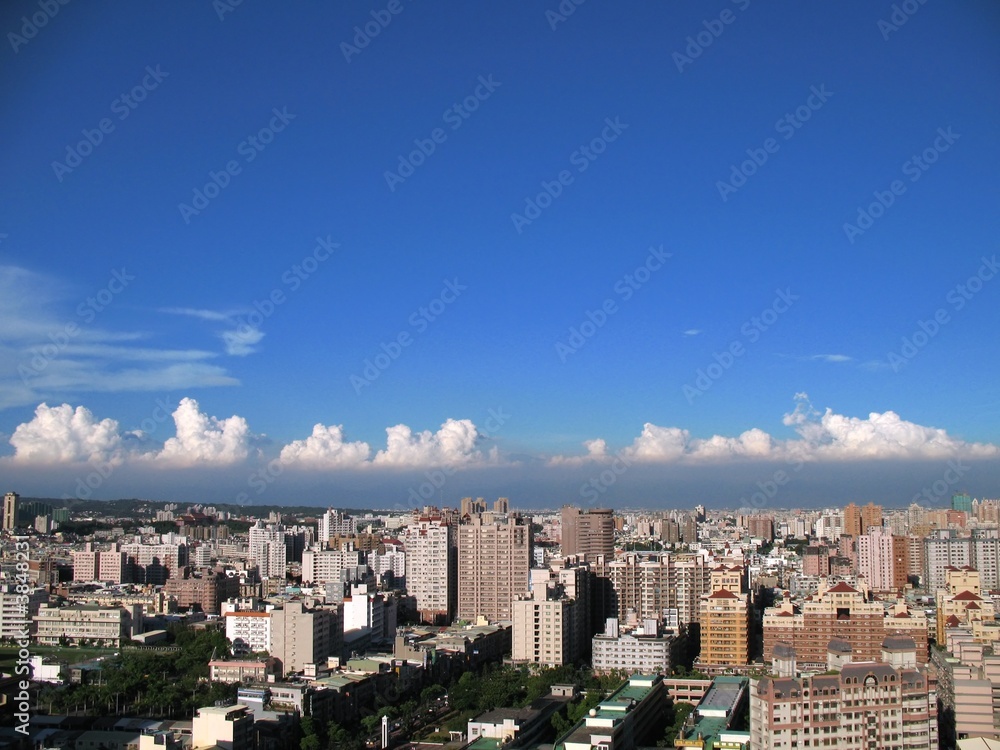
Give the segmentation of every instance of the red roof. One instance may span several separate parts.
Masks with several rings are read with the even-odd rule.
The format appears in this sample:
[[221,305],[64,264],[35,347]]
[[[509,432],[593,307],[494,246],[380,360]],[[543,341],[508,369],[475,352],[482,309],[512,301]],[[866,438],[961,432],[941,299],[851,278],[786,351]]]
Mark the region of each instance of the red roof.
[[738,599],[739,597],[735,594],[727,589],[720,589],[709,596],[708,598],[719,599],[725,598],[728,599]]
[[828,590],[828,592],[839,593],[860,593],[858,590],[850,586],[844,582],[840,582]]
[[955,601],[982,601],[981,597],[980,597],[969,591],[962,591],[962,592],[954,596],[952,600]]
[[950,627],[956,626],[960,624],[960,620],[954,615],[951,615],[946,621],[946,625]]

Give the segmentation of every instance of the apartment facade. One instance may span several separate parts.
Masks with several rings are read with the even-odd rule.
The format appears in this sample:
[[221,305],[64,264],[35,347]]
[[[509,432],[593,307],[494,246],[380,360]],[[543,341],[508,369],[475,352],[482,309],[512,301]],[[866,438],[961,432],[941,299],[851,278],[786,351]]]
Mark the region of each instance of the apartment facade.
[[612,509],[595,509],[583,510],[574,506],[564,506],[561,510],[561,552],[563,556],[584,555],[591,559],[598,555],[612,556],[614,552],[614,535],[615,527]]
[[924,611],[900,603],[887,607],[881,601],[868,601],[864,592],[843,582],[830,587],[823,583],[815,595],[802,602],[798,611],[790,601],[765,610],[763,624],[764,660],[771,661],[776,644],[783,643],[793,647],[801,663],[811,665],[822,665],[826,663],[827,647],[831,640],[840,639],[850,643],[855,659],[875,662],[880,658],[882,642],[887,635],[904,635],[912,638],[917,646],[917,659],[923,663],[927,659],[928,625]]
[[308,609],[302,601],[289,601],[282,608],[271,611],[271,640],[270,655],[280,660],[284,674],[302,671],[305,665],[318,663],[326,660],[328,656],[333,655],[336,647],[336,639],[333,631],[336,623],[340,622],[335,613],[329,609],[320,608]]
[[528,592],[531,557],[531,525],[518,515],[495,516],[491,513],[473,515],[458,526],[458,618],[473,621],[482,616],[491,621],[510,620],[512,616],[512,606],[516,597]]
[[654,622],[648,630],[645,628],[621,634],[617,618],[609,618],[604,632],[592,638],[592,667],[595,672],[605,674],[618,670],[624,671],[630,674],[668,674],[671,667],[671,651],[674,641],[673,636],[660,635]]
[[420,621],[432,624],[449,624],[454,617],[457,597],[457,551],[455,526],[441,515],[416,515],[404,529],[400,537],[405,549],[406,579],[407,593],[414,597]]
[[798,678],[766,678],[758,680],[751,687],[750,712],[751,747],[757,750],[784,750],[807,747],[841,750],[938,750],[937,699],[934,684],[927,673],[913,668],[898,669],[882,663],[849,663],[837,674]]
[[735,593],[727,589],[720,589],[702,598],[700,619],[701,633],[701,650],[698,662],[701,670],[720,671],[728,668],[745,666],[748,662],[749,646],[749,617],[750,613],[747,595]]

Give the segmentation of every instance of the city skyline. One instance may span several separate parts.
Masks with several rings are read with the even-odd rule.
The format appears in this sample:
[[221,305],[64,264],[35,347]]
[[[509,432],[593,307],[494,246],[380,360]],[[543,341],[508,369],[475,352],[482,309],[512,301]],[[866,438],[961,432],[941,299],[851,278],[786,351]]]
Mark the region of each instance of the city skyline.
[[0,165],[10,177],[0,192],[0,482],[26,496],[382,507],[455,504],[462,496],[510,496],[519,507],[819,506],[858,502],[946,504],[953,491],[991,498],[1000,486],[1000,405],[992,372],[997,364],[996,143],[999,10],[992,4],[893,6],[851,2],[828,8],[734,0],[712,8],[543,3],[533,7],[442,8],[395,0],[288,11],[249,4],[162,9],[10,4],[0,12],[7,64],[0,75],[17,106],[0,115]]

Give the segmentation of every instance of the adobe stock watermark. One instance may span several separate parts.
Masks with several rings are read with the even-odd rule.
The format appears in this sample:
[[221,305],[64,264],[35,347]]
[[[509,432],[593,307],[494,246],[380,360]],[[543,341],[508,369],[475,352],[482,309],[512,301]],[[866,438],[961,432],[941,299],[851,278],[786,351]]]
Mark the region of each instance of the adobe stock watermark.
[[791,475],[800,472],[805,462],[801,459],[790,459],[786,462],[790,468],[790,472],[783,469],[777,469],[765,480],[756,482],[757,489],[748,496],[744,495],[738,502],[737,507],[748,507],[761,508],[767,505],[769,501],[774,500],[782,488],[789,484],[794,477]]
[[[448,137],[448,132],[441,126],[432,129],[428,137],[414,139],[415,148],[406,155],[399,154],[396,170],[385,170],[384,175],[389,190],[394,193],[396,188],[415,173]],[[444,111],[442,119],[452,132],[457,131],[464,123],[502,84],[494,80],[492,74],[485,77],[478,76],[478,84],[470,94]]]
[[617,483],[618,479],[630,469],[633,462],[625,454],[625,449],[621,449],[616,453],[608,468],[604,469],[596,476],[591,478],[579,488],[579,493],[582,498],[586,499],[589,504],[594,505],[613,486]]
[[388,367],[400,357],[404,349],[412,345],[418,336],[424,333],[432,323],[440,318],[448,308],[467,290],[468,286],[459,282],[458,277],[450,280],[444,280],[442,290],[438,295],[409,315],[407,321],[413,332],[405,328],[400,331],[388,343],[382,342],[380,346],[380,352],[369,358],[363,359],[361,375],[351,373],[349,380],[356,394],[360,395],[363,389],[372,385]]
[[[462,464],[450,464],[429,470],[424,472],[425,481],[415,486],[411,486],[407,495],[408,509],[420,509],[438,492],[444,487],[449,478],[453,476],[462,468]],[[512,416],[504,412],[502,407],[488,409],[488,415],[484,423],[484,428],[478,433],[482,438],[489,439],[495,437]],[[401,504],[397,502],[396,509],[401,510],[407,509]]]
[[[760,148],[748,148],[745,152],[749,158],[738,165],[732,163],[729,180],[716,180],[716,187],[723,202],[727,201],[730,194],[734,194],[775,154],[779,151],[781,145],[776,138],[766,138]],[[810,94],[805,101],[791,112],[787,112],[775,122],[774,129],[786,142],[794,137],[797,132],[834,94],[826,89],[825,83],[818,86],[810,86]]]
[[16,684],[10,686],[19,690],[15,695],[12,691],[10,701],[14,710],[15,732],[28,736],[31,717],[31,708],[30,679],[32,675],[30,645],[30,628],[31,624],[29,606],[31,589],[30,570],[30,545],[26,538],[18,536],[15,539],[15,558],[13,577],[15,584],[14,607],[6,610],[7,623],[18,627],[14,641],[18,649],[14,669]]
[[[51,164],[56,178],[61,183],[66,175],[70,174],[104,142],[106,136],[114,132],[116,128],[115,122],[109,116],[101,119],[93,129],[84,128],[81,132],[83,138],[75,144],[67,144],[64,161],[54,160]],[[128,92],[124,92],[113,100],[110,105],[111,114],[117,115],[117,121],[124,121],[170,74],[160,70],[160,64],[154,67],[147,66],[143,77]]]
[[[916,357],[940,332],[944,326],[951,322],[951,315],[947,307],[940,307],[926,320],[918,320],[915,330],[909,335],[902,338],[899,350],[887,353],[887,360],[893,371],[897,373]],[[1000,270],[1000,265],[995,254],[991,258],[981,257],[981,264],[977,270],[963,282],[955,285],[945,294],[945,300],[950,306],[953,312],[959,312],[969,303]]]
[[243,0],[213,0],[212,6],[221,22],[225,20],[226,15],[235,11],[243,2]]
[[33,12],[30,17],[26,15],[21,17],[22,24],[19,34],[9,31],[7,37],[16,55],[20,48],[36,37],[41,29],[45,27],[60,11],[62,6],[67,5],[71,0],[39,0],[38,5],[39,10]]
[[897,4],[893,4],[891,7],[892,12],[887,19],[880,19],[875,23],[881,33],[884,41],[888,41],[891,34],[899,30],[928,0],[904,0],[904,2]]
[[561,362],[565,363],[569,356],[579,351],[607,322],[609,318],[620,310],[619,305],[630,300],[652,277],[655,272],[661,269],[668,259],[672,257],[672,253],[664,252],[662,243],[660,246],[650,246],[646,259],[632,271],[626,274],[614,283],[612,290],[615,296],[606,298],[595,310],[587,309],[583,320],[578,324],[569,328],[566,340],[557,340],[554,345]]
[[380,35],[383,30],[391,24],[395,16],[403,12],[404,6],[401,0],[390,0],[384,8],[370,11],[371,20],[366,21],[363,25],[355,26],[354,30],[353,45],[347,41],[340,44],[340,49],[347,62],[351,63],[353,57],[361,53],[363,49],[367,48],[373,39]]
[[[56,359],[82,333],[83,329],[74,319],[60,328],[47,334],[48,342],[40,346],[28,348],[31,356],[27,363],[22,362],[18,366],[18,372],[24,384],[29,386],[29,379],[41,375],[52,361]],[[97,292],[78,304],[75,311],[78,318],[85,324],[91,324],[100,313],[110,306],[116,297],[125,290],[136,277],[128,272],[125,266],[118,270],[113,270],[108,283]]]
[[[845,222],[842,227],[848,240],[853,245],[857,237],[864,235],[888,210],[895,202],[897,198],[905,193],[908,187],[900,178],[891,182],[886,190],[873,192],[874,201],[866,207],[858,206],[855,223]],[[961,136],[953,132],[951,126],[937,129],[937,136],[932,143],[919,154],[915,154],[902,165],[901,170],[904,176],[909,177],[910,183],[916,183]]]
[[[574,182],[576,175],[568,169],[563,169],[550,181],[544,180],[540,183],[541,191],[533,197],[525,197],[523,213],[513,212],[510,217],[515,230],[520,234],[537,219],[541,217],[543,211],[552,205],[553,201],[563,194],[565,188]],[[605,126],[599,135],[593,138],[586,144],[573,151],[569,156],[570,165],[576,168],[576,174],[582,174],[604,153],[608,145],[616,140],[630,126],[620,122],[620,116],[604,119]]]
[[[704,29],[685,39],[687,43],[684,49],[684,54],[674,51],[672,58],[679,72],[683,73],[686,67],[691,65],[698,58],[720,37],[727,27],[735,21],[737,16],[731,9],[726,8],[719,14],[718,18],[704,20],[702,24]],[[745,11],[750,5],[751,0],[731,0],[738,8],[740,12]]]
[[776,290],[776,295],[771,304],[741,326],[740,332],[746,341],[746,346],[742,339],[734,339],[720,352],[713,353],[713,362],[697,370],[695,379],[692,384],[685,383],[681,389],[689,404],[693,403],[694,399],[705,394],[747,351],[747,346],[755,343],[778,321],[780,317],[790,309],[799,296],[791,292],[790,288]]
[[971,471],[971,467],[963,464],[961,459],[949,460],[941,478],[936,480],[928,487],[924,487],[914,495],[910,502],[919,504],[924,500],[929,507],[943,499],[951,493],[953,487],[961,482],[965,475]]
[[[248,488],[254,490],[255,496],[260,496],[283,474],[285,467],[280,458],[274,458],[261,467],[253,471],[248,475],[246,484]],[[248,492],[241,491],[234,497],[234,502],[242,506],[253,503],[253,499]]]
[[570,16],[574,14],[577,8],[585,3],[587,0],[562,0],[556,8],[546,10],[545,17],[553,31],[557,30],[559,24],[567,21]]
[[[192,198],[190,204],[182,202],[178,204],[178,209],[185,224],[190,224],[192,217],[200,215],[223,190],[231,184],[233,178],[242,172],[243,166],[239,160],[231,159],[219,171],[209,170],[208,174],[209,180],[201,187],[192,188]],[[239,143],[235,150],[243,159],[243,164],[249,164],[273,142],[276,135],[285,130],[288,124],[295,119],[297,115],[287,112],[287,106],[280,109],[272,108],[272,116],[268,124]]]
[[316,243],[311,252],[285,270],[280,277],[283,286],[277,286],[261,299],[255,299],[251,305],[252,309],[247,315],[238,319],[235,336],[238,341],[250,341],[263,323],[274,315],[278,308],[287,302],[289,294],[297,292],[305,282],[317,272],[322,264],[329,259],[336,250],[340,248],[340,244],[333,241],[330,235],[324,237],[316,236]]

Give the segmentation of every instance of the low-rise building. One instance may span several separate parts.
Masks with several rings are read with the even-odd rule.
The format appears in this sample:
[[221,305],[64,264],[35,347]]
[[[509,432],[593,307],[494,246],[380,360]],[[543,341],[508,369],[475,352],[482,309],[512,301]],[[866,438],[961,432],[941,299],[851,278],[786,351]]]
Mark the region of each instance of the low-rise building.
[[636,747],[650,745],[658,738],[654,735],[660,727],[666,698],[662,677],[658,675],[653,676],[635,675],[556,741],[553,750],[591,750],[598,747],[604,750],[632,750]]
[[66,642],[72,645],[86,644],[107,647],[118,646],[143,630],[142,608],[136,604],[130,607],[103,607],[91,605],[76,605],[64,607],[54,607],[42,605],[33,619],[35,626],[34,640],[41,645],[59,645]]

